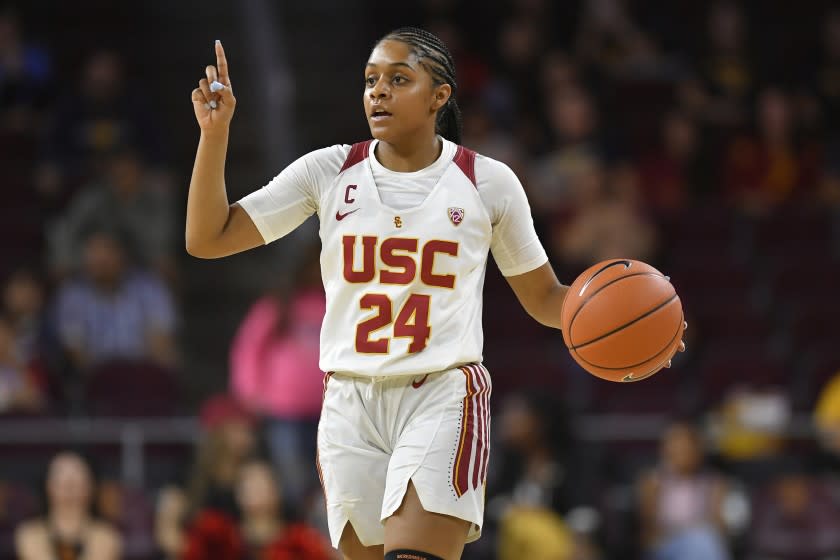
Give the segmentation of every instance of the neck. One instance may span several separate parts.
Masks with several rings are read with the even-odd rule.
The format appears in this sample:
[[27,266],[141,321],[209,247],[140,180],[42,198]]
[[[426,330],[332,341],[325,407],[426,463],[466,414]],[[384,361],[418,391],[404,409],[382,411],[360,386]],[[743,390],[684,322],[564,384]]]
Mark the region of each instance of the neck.
[[380,163],[389,170],[400,172],[411,172],[420,170],[434,163],[441,154],[443,145],[436,135],[417,134],[401,140],[397,143],[390,143],[382,140],[377,144],[375,155]]
[[243,521],[243,531],[250,541],[263,542],[270,540],[277,535],[282,525],[279,519],[272,515],[257,514],[245,517]]
[[50,512],[49,517],[51,523],[59,533],[64,535],[76,533],[81,530],[88,520],[87,512],[75,506],[54,506]]

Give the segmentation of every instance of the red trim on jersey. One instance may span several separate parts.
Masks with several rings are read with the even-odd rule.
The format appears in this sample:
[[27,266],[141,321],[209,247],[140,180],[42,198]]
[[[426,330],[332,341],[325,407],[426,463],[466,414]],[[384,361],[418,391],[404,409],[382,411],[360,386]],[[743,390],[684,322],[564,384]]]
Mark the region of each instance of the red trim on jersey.
[[463,147],[464,146],[458,146],[457,152],[453,159],[454,163],[460,168],[473,185],[477,187],[477,183],[475,173],[475,162],[476,152]]
[[471,371],[465,367],[460,367],[465,376],[466,394],[463,400],[461,424],[461,433],[452,475],[453,487],[458,498],[468,491],[469,479],[469,468],[472,461],[472,451],[473,439],[475,434],[473,416],[473,410],[474,406],[472,402],[475,391]]
[[362,142],[353,144],[349,153],[344,163],[339,172],[340,173],[362,161],[368,157],[369,149],[372,140]]

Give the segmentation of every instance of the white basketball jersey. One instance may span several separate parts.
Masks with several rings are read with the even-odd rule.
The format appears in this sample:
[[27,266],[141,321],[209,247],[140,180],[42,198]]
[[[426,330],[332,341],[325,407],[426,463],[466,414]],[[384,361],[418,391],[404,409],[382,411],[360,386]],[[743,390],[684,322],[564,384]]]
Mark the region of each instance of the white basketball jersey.
[[319,207],[322,275],[327,297],[327,309],[321,333],[321,370],[372,376],[408,375],[435,372],[482,360],[482,291],[492,232],[491,221],[475,187],[475,153],[461,146],[426,199],[418,206],[398,211],[382,204],[368,161],[371,141],[355,144],[331,186],[324,193]]

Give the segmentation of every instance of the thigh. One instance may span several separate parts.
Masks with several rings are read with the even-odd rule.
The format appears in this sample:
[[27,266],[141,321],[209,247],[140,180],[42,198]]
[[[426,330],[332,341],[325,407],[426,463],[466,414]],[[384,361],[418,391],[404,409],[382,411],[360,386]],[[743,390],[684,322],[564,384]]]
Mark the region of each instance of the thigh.
[[470,522],[452,516],[429,512],[424,510],[413,483],[409,483],[402,504],[385,522],[385,551],[404,549],[422,551],[447,560],[459,560],[471,526]]
[[328,381],[317,437],[317,466],[325,496],[329,530],[333,546],[338,547],[345,528],[352,524],[359,541],[367,546],[381,544],[384,538],[384,530],[380,520],[380,515],[390,454],[379,443],[380,437],[376,428],[367,416],[350,379],[334,377]]
[[339,549],[345,560],[382,560],[384,556],[384,545],[365,546],[361,543],[351,523],[347,523],[340,538]]
[[460,558],[464,544],[478,538],[483,520],[485,480],[489,450],[489,400],[491,384],[488,372],[481,365],[470,365],[430,379],[417,390],[411,389],[400,405],[410,410],[415,402],[418,406],[402,431],[389,465],[382,516],[385,520],[385,550],[409,549],[422,551],[448,560]]

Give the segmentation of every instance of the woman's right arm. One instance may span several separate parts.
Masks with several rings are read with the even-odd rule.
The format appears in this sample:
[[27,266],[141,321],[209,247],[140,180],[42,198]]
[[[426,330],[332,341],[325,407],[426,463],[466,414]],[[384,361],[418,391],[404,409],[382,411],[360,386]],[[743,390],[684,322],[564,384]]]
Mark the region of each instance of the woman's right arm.
[[[224,174],[230,124],[236,104],[232,91],[225,54],[221,42],[215,44],[218,72],[216,67],[207,66],[206,71],[207,78],[201,80],[191,96],[197,121],[202,130],[188,194],[185,241],[187,253],[200,258],[218,258],[250,249],[264,244],[264,239],[248,214],[237,204],[229,205],[225,185]],[[225,86],[222,90],[213,93],[210,86],[215,80]]]

